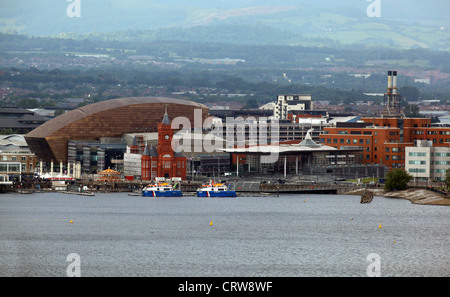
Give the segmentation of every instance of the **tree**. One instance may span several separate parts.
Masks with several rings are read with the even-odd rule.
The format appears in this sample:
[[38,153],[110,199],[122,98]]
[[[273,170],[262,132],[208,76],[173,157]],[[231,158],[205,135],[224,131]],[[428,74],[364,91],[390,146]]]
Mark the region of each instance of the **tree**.
[[258,108],[258,103],[256,99],[253,98],[248,100],[246,106],[243,108],[248,109],[254,109]]
[[407,104],[404,108],[404,112],[407,118],[408,117],[423,117],[420,113],[420,109],[418,105],[414,104]]
[[420,90],[415,87],[407,86],[405,86],[398,89],[399,93],[409,102],[417,102],[417,101],[419,98],[420,94]]
[[386,180],[384,187],[384,189],[388,191],[397,190],[402,190],[406,189],[408,184],[411,180],[413,177],[403,169],[399,168],[400,169],[395,169],[387,173]]
[[446,177],[445,181],[447,188],[450,188],[450,168],[446,170]]

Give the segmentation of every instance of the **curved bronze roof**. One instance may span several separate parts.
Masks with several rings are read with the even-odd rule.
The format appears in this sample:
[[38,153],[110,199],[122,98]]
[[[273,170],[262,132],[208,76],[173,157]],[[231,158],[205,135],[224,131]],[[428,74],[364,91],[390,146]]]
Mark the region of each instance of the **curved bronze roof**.
[[178,99],[163,97],[128,97],[126,98],[121,98],[103,101],[96,103],[84,106],[61,115],[41,125],[26,135],[28,137],[47,137],[61,128],[88,116],[92,115],[96,113],[125,106],[140,104],[158,103],[165,104],[179,104],[186,105],[203,109],[209,109],[204,104]]

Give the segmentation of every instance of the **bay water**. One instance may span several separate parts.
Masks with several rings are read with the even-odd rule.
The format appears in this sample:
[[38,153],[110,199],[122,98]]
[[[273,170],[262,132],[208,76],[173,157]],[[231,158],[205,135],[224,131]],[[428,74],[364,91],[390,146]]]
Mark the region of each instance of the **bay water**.
[[414,205],[407,200],[377,197],[369,204],[359,204],[360,197],[347,195],[310,195],[292,194],[275,197],[201,198],[194,197],[162,198],[130,196],[126,193],[98,193],[93,196],[83,196],[58,193],[13,194],[0,194],[0,276],[24,276],[65,277],[72,262],[68,255],[77,254],[81,276],[158,277],[310,277],[347,276],[366,277],[372,261],[369,255],[378,255],[379,276],[450,276],[449,254],[450,250],[450,208],[445,206]]

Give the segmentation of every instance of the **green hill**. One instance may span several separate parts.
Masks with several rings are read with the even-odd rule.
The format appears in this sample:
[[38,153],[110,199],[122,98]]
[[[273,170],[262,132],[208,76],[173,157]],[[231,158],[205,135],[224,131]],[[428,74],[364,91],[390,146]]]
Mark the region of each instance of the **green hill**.
[[256,2],[251,0],[210,1],[198,0],[188,2],[180,0],[99,0],[93,1],[79,0],[80,17],[68,17],[67,8],[72,3],[62,0],[43,0],[36,2],[25,0],[1,0],[0,5],[0,32],[13,32],[38,36],[49,36],[91,38],[101,38],[105,40],[135,41],[176,40],[195,42],[249,44],[336,46],[352,44],[378,45],[402,48],[428,48],[438,50],[450,50],[449,20],[447,13],[450,8],[450,2],[446,0],[430,0],[425,2],[420,0],[399,1],[391,0],[382,0],[381,17],[369,17],[366,10],[369,2],[362,0],[348,0],[344,2],[328,0],[305,0],[300,2],[292,0],[264,0]]

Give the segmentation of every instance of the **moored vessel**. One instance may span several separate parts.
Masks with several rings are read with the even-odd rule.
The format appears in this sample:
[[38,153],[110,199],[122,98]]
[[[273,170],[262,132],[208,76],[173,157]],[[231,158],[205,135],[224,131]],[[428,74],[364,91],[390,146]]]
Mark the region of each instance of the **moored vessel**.
[[222,183],[214,183],[214,181],[210,181],[209,184],[205,184],[201,186],[203,187],[197,189],[197,197],[236,197],[237,195],[236,191],[234,190],[230,190],[230,185],[227,186],[226,184]]
[[161,183],[152,183],[148,185],[142,189],[142,194],[143,196],[156,197],[181,197],[182,195],[182,191],[178,189],[170,184],[165,182]]

